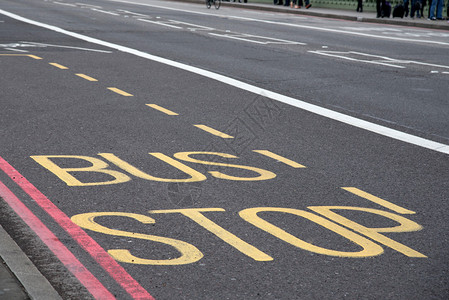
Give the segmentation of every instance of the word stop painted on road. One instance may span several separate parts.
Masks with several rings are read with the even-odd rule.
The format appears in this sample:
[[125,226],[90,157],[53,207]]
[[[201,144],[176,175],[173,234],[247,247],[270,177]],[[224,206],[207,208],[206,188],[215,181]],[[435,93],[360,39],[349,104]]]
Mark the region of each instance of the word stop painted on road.
[[[395,213],[364,207],[340,206],[311,206],[307,208],[314,212],[297,209],[276,207],[257,207],[244,209],[239,212],[239,216],[250,224],[287,243],[300,249],[324,255],[356,258],[377,256],[385,252],[382,245],[409,257],[418,258],[426,258],[425,255],[382,234],[393,232],[397,233],[418,231],[422,229],[421,225],[399,214],[414,214],[415,212],[406,209],[355,188],[343,188],[343,189],[394,211]],[[145,224],[154,224],[155,220],[145,215],[125,212],[91,212],[73,216],[72,221],[83,228],[109,235],[141,239],[165,244],[173,247],[181,254],[175,259],[158,260],[137,257],[131,254],[132,249],[115,249],[107,251],[111,256],[121,262],[148,265],[179,265],[197,262],[203,257],[202,252],[196,247],[186,242],[170,238],[119,230],[111,229],[99,224],[95,219],[101,217],[124,217],[131,218]],[[309,243],[262,218],[258,214],[264,212],[290,214],[312,222],[320,226],[358,246],[361,251],[341,251],[327,248]],[[155,210],[148,211],[152,214],[179,214],[193,221],[243,254],[257,261],[270,261],[274,258],[246,242],[211,220],[205,214],[209,212],[226,212],[221,208],[187,208],[185,209]],[[339,210],[350,210],[366,213],[387,219],[389,224],[393,221],[399,224],[398,226],[381,228],[369,228],[336,213]]]

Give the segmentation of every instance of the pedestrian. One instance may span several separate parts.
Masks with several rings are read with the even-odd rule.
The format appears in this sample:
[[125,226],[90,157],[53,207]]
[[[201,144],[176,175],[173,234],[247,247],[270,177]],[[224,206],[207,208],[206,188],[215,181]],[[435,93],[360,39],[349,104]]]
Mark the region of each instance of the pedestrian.
[[420,14],[423,19],[424,17],[424,8],[427,4],[427,0],[422,0],[422,4],[420,10]]
[[363,0],[357,0],[358,2],[357,8],[357,12],[363,12]]
[[[444,4],[444,0],[433,0],[431,5],[430,8],[430,12],[429,19],[432,20],[436,20],[436,19],[440,20],[444,19],[442,17],[443,6]],[[436,16],[435,18],[435,14],[436,12]]]
[[[297,9],[300,9],[304,4],[303,0],[292,0],[292,4],[291,6]],[[310,0],[305,0],[305,8],[308,9],[313,5],[311,3],[310,5]]]
[[377,18],[383,17],[384,13],[383,15],[383,9],[385,8],[386,4],[386,0],[376,0],[376,4]]
[[417,18],[420,18],[421,0],[411,0],[411,8],[410,17],[413,18],[414,18],[416,11]]
[[405,17],[408,17],[409,13],[409,0],[404,0],[403,3],[405,13]]

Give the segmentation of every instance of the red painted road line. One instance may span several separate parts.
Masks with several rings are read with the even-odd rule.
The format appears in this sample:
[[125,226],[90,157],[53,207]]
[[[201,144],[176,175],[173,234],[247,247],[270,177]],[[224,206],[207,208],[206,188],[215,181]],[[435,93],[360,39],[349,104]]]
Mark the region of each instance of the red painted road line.
[[87,289],[96,299],[115,299],[115,297],[99,282],[97,278],[92,275],[81,263],[60,241],[19,199],[0,181],[0,195],[20,217],[39,237],[67,268]]
[[133,299],[154,299],[137,281],[128,274],[124,268],[120,265],[94,240],[82,229],[71,221],[70,218],[57,207],[43,194],[14,168],[0,156],[0,168],[28,194],[31,198],[55,220],[74,240],[94,258],[112,278],[128,292]]

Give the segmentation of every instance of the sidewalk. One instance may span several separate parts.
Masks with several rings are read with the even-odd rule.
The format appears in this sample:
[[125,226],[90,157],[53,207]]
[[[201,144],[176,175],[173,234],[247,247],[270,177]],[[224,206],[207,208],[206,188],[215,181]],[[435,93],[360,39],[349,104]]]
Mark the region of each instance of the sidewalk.
[[57,293],[47,280],[38,270],[25,254],[0,225],[0,300],[25,300],[29,299],[62,300]]
[[[415,18],[413,19],[409,17],[399,18],[387,18],[376,18],[376,12],[368,11],[361,13],[355,10],[323,8],[313,6],[313,0],[311,0],[312,7],[309,9],[302,8],[298,9],[291,8],[286,6],[261,3],[248,3],[226,2],[222,2],[222,6],[227,7],[237,7],[245,9],[259,10],[295,14],[301,15],[322,17],[354,21],[386,24],[419,27],[423,28],[436,29],[449,30],[449,25],[448,20],[437,20],[433,21],[426,18]],[[182,1],[185,2],[202,2],[204,1],[192,0]]]

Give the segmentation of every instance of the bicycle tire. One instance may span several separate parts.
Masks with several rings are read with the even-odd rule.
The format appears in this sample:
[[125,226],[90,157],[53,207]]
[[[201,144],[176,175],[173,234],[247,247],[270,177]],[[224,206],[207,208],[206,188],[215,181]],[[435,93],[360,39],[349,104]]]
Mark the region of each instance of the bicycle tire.
[[214,2],[215,9],[219,10],[218,9],[220,8],[221,4],[221,0],[213,0]]

